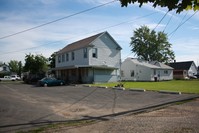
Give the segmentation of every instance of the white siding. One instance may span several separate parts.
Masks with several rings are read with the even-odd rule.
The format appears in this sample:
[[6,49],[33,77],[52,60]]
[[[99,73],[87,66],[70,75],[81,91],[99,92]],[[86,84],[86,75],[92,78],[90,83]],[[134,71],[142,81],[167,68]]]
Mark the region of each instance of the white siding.
[[104,34],[104,35],[100,37],[100,38],[93,42],[94,47],[93,48],[97,48],[97,58],[93,58],[92,55],[92,48],[90,48],[89,51],[89,65],[106,65],[110,67],[114,67],[119,68],[119,65],[121,53],[120,50],[117,49],[118,46],[115,43],[107,34]]
[[197,74],[197,68],[193,62],[189,70],[188,71],[188,76],[192,76],[196,74]]
[[[122,64],[121,66],[121,70],[122,70],[124,75],[122,76],[122,80],[133,81],[151,81],[151,80],[153,76],[153,69],[148,68],[144,66],[137,64],[136,64],[133,62],[129,60],[125,60]],[[134,74],[132,74],[132,71],[134,71]]]
[[[69,55],[69,59],[70,60],[66,61],[66,53],[60,54],[61,60],[60,64],[58,61],[58,57],[59,55],[56,56],[56,67],[72,66],[75,65],[89,65],[88,60],[89,60],[88,58],[90,57],[84,58],[84,53],[83,49],[79,49],[74,51],[68,52],[67,52]],[[62,61],[62,55],[65,54],[65,59],[63,63]],[[74,60],[72,60],[72,52],[74,52]]]
[[157,79],[160,80],[172,80],[173,78],[173,70],[169,69],[163,69],[160,67],[154,66],[154,69],[150,63],[147,67],[147,64],[145,63],[135,63],[138,61],[132,61],[131,59],[127,59],[122,63],[121,67],[122,73],[122,80],[133,81],[154,81],[155,76],[157,76]]

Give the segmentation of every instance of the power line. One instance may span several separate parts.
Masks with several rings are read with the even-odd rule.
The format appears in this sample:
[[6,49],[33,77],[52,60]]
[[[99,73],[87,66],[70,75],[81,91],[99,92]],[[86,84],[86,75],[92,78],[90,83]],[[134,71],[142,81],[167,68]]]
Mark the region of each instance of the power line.
[[169,11],[167,11],[161,19],[153,30],[155,30],[159,25],[166,16],[167,15]]
[[173,12],[173,14],[171,16],[164,29],[163,31],[164,33],[171,20],[175,12]]
[[[132,20],[124,21],[117,24],[112,25],[99,29],[95,30],[91,32],[85,33],[82,35],[86,35],[92,33],[101,31],[107,29],[119,26],[127,23],[131,23],[143,18],[156,14],[158,12],[152,12],[152,13],[139,17],[135,18],[137,19]],[[2,55],[6,54],[19,52],[24,51],[31,49],[37,48],[45,45],[49,45],[50,44],[60,42],[65,40],[59,40],[60,41],[57,41],[50,43],[40,45],[33,47],[23,49],[14,51],[4,52],[3,54],[1,51],[0,55]],[[68,38],[64,39],[67,40],[65,39],[69,40],[70,39],[78,37],[76,36],[74,37]]]
[[72,14],[58,19],[45,23],[42,24],[31,28],[20,31],[12,34],[1,37],[0,36],[0,40],[3,39],[11,37],[22,33],[36,29],[50,24],[54,23],[58,21],[62,21],[61,20],[69,18],[83,13],[93,10],[97,8],[99,8],[112,3],[117,1],[119,0],[115,0],[99,5],[85,10]]
[[178,29],[190,19],[199,11],[197,11],[195,12],[188,18],[183,22],[180,23],[177,27],[177,28],[172,31],[168,36],[171,36],[170,39]]

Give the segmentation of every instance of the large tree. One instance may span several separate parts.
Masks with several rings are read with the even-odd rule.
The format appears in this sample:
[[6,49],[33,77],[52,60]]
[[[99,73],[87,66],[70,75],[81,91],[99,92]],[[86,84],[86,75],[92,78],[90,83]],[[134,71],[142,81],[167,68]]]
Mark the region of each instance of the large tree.
[[194,10],[194,11],[199,10],[199,1],[197,0],[120,0],[122,7],[124,6],[128,6],[128,4],[134,3],[136,2],[140,4],[139,6],[141,7],[143,4],[144,3],[149,3],[147,2],[153,3],[153,7],[159,6],[163,7],[167,7],[169,11],[172,10],[176,10],[177,13],[179,13],[186,9],[187,11],[187,9]]
[[162,32],[157,32],[157,34],[154,30],[150,30],[147,26],[142,26],[142,27],[135,30],[134,32],[134,36],[132,37],[131,38],[130,46],[132,47],[132,50],[130,50],[136,54],[138,58],[149,61],[156,61],[163,62],[167,63],[173,60],[174,60],[175,56],[173,51],[171,49],[172,44],[169,43],[166,34]]
[[30,55],[26,55],[25,58],[25,62],[24,71],[27,71],[33,74],[42,73],[47,71],[48,67],[47,62],[48,62],[47,58],[43,57],[45,56],[40,55],[36,55],[28,54]]

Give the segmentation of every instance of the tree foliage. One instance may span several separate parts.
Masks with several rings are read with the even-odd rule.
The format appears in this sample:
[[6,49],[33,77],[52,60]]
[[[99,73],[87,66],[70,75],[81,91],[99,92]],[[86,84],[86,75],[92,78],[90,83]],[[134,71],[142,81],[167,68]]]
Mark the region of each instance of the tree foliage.
[[33,74],[46,72],[48,68],[47,62],[49,61],[43,56],[41,55],[36,55],[28,54],[30,55],[26,55],[25,58],[25,62],[24,71],[29,72]]
[[54,52],[48,59],[50,63],[50,68],[55,68],[55,59],[56,53]]
[[120,0],[122,8],[124,6],[129,6],[127,5],[133,3],[138,2],[140,5],[139,4],[140,8],[143,4],[144,3],[149,3],[147,2],[153,3],[153,7],[159,6],[163,7],[167,7],[169,11],[172,10],[176,10],[177,13],[179,13],[183,11],[184,10],[195,10],[193,11],[199,10],[199,1],[197,0]]
[[22,65],[21,61],[13,60],[11,60],[8,64],[11,72],[15,73],[19,75],[21,75],[22,69]]
[[138,58],[149,61],[155,61],[164,62],[166,63],[171,61],[174,60],[175,56],[173,51],[171,49],[172,44],[169,43],[167,39],[167,35],[165,33],[161,32],[156,33],[153,29],[152,32],[148,27],[144,26],[142,26],[142,27],[135,30],[134,33],[134,35],[135,36],[131,37],[130,47],[131,45],[132,49],[131,51],[135,53],[138,57]]

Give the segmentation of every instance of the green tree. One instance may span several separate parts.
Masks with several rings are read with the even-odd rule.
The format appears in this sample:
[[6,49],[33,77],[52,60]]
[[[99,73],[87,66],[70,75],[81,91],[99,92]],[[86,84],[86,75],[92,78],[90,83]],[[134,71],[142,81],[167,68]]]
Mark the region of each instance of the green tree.
[[18,65],[19,61],[15,60],[11,60],[8,64],[11,72],[18,74],[19,70],[19,63]]
[[35,56],[31,54],[25,56],[25,60],[24,71],[29,72],[33,74],[42,73],[46,72],[48,68],[47,61],[48,61],[46,57],[45,59],[45,57],[41,55],[37,55]]
[[18,73],[18,74],[21,78],[22,70],[22,62],[20,60],[18,63],[19,68]]
[[56,53],[55,52],[48,58],[50,63],[49,66],[50,64],[50,68],[55,68],[55,57]]
[[134,36],[132,37],[131,38],[130,46],[133,48],[130,50],[136,54],[138,58],[149,61],[156,61],[163,62],[167,63],[173,61],[175,57],[174,53],[171,49],[172,44],[169,43],[167,39],[167,35],[165,33],[161,32],[156,33],[154,30],[150,30],[147,26],[142,26],[142,27],[135,30],[134,32]]
[[199,1],[197,0],[120,0],[122,8],[124,6],[128,6],[128,4],[135,3],[135,2],[141,4],[139,5],[140,7],[144,4],[142,3],[149,3],[147,2],[153,3],[153,7],[155,8],[156,6],[167,7],[169,11],[172,10],[176,10],[177,13],[179,13],[183,11],[184,10],[195,10],[193,11],[199,10]]

